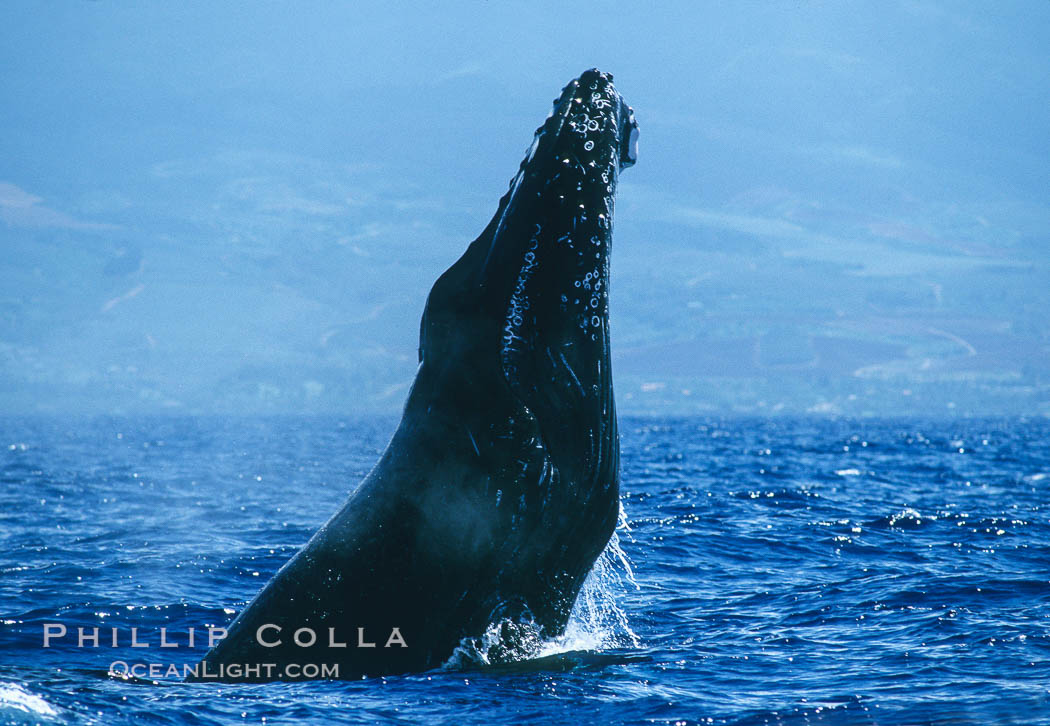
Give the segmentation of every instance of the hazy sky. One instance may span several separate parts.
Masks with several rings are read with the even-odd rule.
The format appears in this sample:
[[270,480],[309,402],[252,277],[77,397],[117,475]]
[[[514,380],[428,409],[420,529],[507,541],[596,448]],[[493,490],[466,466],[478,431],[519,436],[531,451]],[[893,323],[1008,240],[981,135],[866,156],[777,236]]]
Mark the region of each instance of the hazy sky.
[[642,127],[640,162],[622,176],[617,212],[612,288],[614,371],[621,410],[632,411],[1050,413],[1050,2],[1023,3],[366,3],[3,3],[0,18],[0,409],[15,411],[324,411],[397,410],[413,374],[418,319],[430,283],[484,226],[558,89],[589,66],[611,71]]

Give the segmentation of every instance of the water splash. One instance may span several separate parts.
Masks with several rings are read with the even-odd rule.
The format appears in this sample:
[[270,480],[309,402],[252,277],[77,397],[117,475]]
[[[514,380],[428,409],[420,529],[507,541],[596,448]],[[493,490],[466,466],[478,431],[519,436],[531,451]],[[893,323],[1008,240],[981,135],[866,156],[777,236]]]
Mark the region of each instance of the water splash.
[[39,723],[39,717],[58,717],[58,713],[50,704],[41,697],[26,690],[21,685],[16,683],[0,682],[0,711],[5,723],[17,723],[22,721],[18,713],[27,714],[34,718],[34,722]]
[[504,664],[532,659],[540,653],[542,644],[541,626],[530,620],[523,621],[506,619],[488,625],[482,636],[463,638],[443,666],[443,670],[459,670]]
[[481,667],[543,658],[576,651],[602,651],[619,648],[641,648],[641,640],[630,626],[627,614],[616,602],[629,588],[639,589],[630,561],[620,543],[619,531],[623,531],[630,538],[630,530],[621,502],[617,529],[585,580],[572,611],[564,634],[553,638],[544,638],[540,626],[531,620],[503,620],[489,625],[481,636],[463,639],[443,667],[447,670]]
[[[542,642],[538,655],[542,657],[569,651],[582,650],[594,650],[599,651],[617,648],[641,648],[641,640],[631,628],[626,612],[618,605],[617,600],[628,588],[639,589],[630,562],[621,546],[618,533],[614,532],[606,548],[596,561],[583,586],[575,604],[564,635]],[[621,505],[621,522],[626,523]]]

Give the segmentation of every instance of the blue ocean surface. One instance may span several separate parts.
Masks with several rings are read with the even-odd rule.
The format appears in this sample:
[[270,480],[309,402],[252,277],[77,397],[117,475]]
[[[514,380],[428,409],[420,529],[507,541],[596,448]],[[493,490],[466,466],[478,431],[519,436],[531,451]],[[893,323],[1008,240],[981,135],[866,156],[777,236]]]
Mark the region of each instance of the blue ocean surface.
[[[0,723],[79,724],[389,723],[884,724],[1050,723],[1050,424],[1045,420],[915,420],[621,418],[623,522],[586,584],[567,632],[533,661],[490,667],[447,667],[427,673],[352,681],[242,685],[188,684],[171,675],[123,680],[108,675],[115,662],[183,666],[204,655],[208,625],[223,627],[340,505],[374,463],[395,427],[396,419],[155,417],[0,419]],[[78,647],[76,628],[100,628],[99,645]],[[65,625],[69,633],[43,647],[44,624]],[[160,648],[160,628],[180,647]],[[131,648],[131,628],[149,646]],[[190,627],[198,634],[194,648],[187,647]]]

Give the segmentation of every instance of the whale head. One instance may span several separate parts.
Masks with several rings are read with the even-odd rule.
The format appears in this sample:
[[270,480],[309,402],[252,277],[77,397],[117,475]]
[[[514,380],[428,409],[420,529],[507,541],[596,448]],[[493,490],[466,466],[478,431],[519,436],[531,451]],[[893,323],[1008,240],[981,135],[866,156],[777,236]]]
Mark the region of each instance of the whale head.
[[608,279],[615,192],[620,170],[636,163],[638,131],[633,112],[612,85],[612,76],[592,68],[565,86],[544,124],[540,126],[492,220],[466,253],[433,285],[421,326],[419,354],[421,363],[444,362],[468,350],[473,357],[478,347],[497,354],[500,368],[509,385],[523,395],[533,386],[538,359],[551,354],[568,362],[586,396],[607,377],[608,335]]
[[495,520],[492,537],[504,539],[499,576],[508,578],[495,611],[527,610],[548,632],[563,628],[582,581],[611,536],[618,514],[618,436],[610,368],[609,273],[615,193],[620,171],[636,162],[638,132],[633,112],[613,86],[611,75],[592,69],[566,85],[538,130],[493,218],[460,259],[437,280],[429,296],[421,325],[419,371],[405,411],[445,417],[449,448],[462,438],[466,456],[478,458],[478,498],[459,510],[494,505],[499,513],[492,521],[479,514],[470,520],[476,530]]

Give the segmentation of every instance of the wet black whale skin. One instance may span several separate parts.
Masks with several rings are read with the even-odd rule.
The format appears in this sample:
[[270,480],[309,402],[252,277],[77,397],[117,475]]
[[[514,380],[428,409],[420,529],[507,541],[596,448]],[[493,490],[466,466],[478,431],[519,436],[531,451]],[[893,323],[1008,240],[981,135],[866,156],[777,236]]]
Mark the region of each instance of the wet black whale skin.
[[[633,163],[637,131],[632,112],[614,88],[609,75],[590,69],[564,88],[486,229],[432,287],[421,322],[418,371],[398,428],[380,461],[345,504],[254,598],[200,664],[200,680],[265,680],[304,677],[282,671],[289,664],[330,664],[339,670],[312,676],[347,678],[425,670],[442,665],[464,638],[480,636],[489,624],[504,620],[535,623],[546,637],[562,633],[584,579],[610,538],[619,513],[619,446],[610,367],[608,285],[614,194],[620,169]],[[275,664],[266,671],[238,669],[238,665]],[[266,648],[256,637],[264,624],[263,641],[282,644]]]

